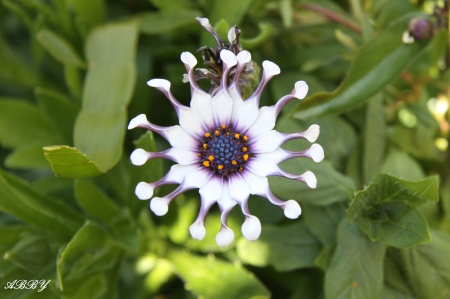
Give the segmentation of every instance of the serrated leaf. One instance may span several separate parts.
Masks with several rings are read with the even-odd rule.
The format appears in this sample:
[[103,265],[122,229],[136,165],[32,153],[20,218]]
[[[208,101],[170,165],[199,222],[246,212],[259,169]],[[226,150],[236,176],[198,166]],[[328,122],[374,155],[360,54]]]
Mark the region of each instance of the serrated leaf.
[[399,75],[404,68],[413,61],[427,44],[426,42],[418,42],[406,45],[402,41],[401,37],[408,23],[412,16],[408,15],[403,17],[399,20],[387,28],[380,34],[375,36],[361,49],[345,79],[339,87],[332,93],[325,92],[317,93],[303,100],[292,114],[295,118],[302,119],[321,117],[326,115],[342,113],[358,106],[374,95]]
[[52,169],[56,176],[75,178],[79,178],[96,176],[100,174],[98,166],[85,155],[75,148],[67,146],[49,146],[43,148],[44,154],[46,158],[51,165]]
[[192,292],[206,299],[214,299],[218,298],[225,299],[266,299],[270,298],[270,294],[266,288],[250,273],[243,267],[225,262],[214,258],[209,258],[201,257],[185,253],[171,251],[168,256],[175,266],[178,273],[181,277],[189,286]]
[[242,237],[238,242],[237,247],[238,255],[242,262],[255,266],[261,267],[268,266],[272,266],[279,271],[288,271],[301,268],[306,268],[314,266],[314,261],[319,254],[322,247],[319,241],[311,233],[303,222],[298,222],[287,225],[279,226],[263,226],[261,236],[255,241],[248,241]]
[[360,230],[358,226],[350,223],[343,219],[338,229],[338,244],[335,252],[325,276],[325,295],[327,299],[379,299],[381,294],[383,283],[383,271],[382,264],[386,249],[384,245],[373,242]]
[[136,20],[127,22],[115,23],[97,27],[90,34],[86,42],[86,55],[89,66],[84,85],[83,93],[82,108],[76,120],[74,131],[74,141],[75,147],[88,156],[98,167],[101,172],[105,172],[112,168],[121,158],[123,143],[126,127],[126,107],[132,96],[136,79],[136,73],[135,56],[137,40],[138,26]]
[[83,60],[73,48],[65,39],[51,31],[47,29],[43,29],[37,33],[37,39],[44,48],[58,61],[63,64],[67,64],[75,66],[83,69],[86,65]]

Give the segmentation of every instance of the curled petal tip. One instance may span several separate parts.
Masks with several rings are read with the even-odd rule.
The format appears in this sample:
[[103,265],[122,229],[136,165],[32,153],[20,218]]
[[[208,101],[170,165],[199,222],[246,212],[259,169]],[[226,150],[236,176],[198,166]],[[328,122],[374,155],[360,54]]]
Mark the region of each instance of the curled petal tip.
[[301,214],[301,208],[299,204],[296,201],[292,200],[288,200],[284,205],[284,213],[286,217],[290,219],[294,219],[298,218]]
[[132,164],[139,166],[145,164],[148,159],[148,154],[145,150],[141,149],[137,149],[133,151],[130,157]]
[[270,77],[280,74],[280,70],[279,66],[274,63],[270,61],[267,60],[262,63],[264,71],[266,74],[267,75]]
[[312,160],[316,162],[321,162],[324,158],[324,151],[322,147],[318,144],[313,144],[309,150],[308,149],[308,153]]
[[316,141],[320,133],[320,129],[319,125],[314,124],[310,126],[304,135],[305,138],[311,143]]
[[189,52],[183,52],[180,57],[182,62],[187,65],[191,68],[195,67],[196,63],[197,65],[197,60],[193,54]]
[[237,64],[237,60],[236,56],[233,52],[224,49],[220,52],[220,56],[223,62],[224,61],[228,67],[231,67]]
[[147,124],[148,122],[148,121],[145,114],[140,114],[131,120],[128,126],[128,130],[135,128],[140,125]]
[[295,83],[295,91],[294,96],[299,99],[304,99],[305,97],[308,92],[308,86],[305,81],[299,81]]
[[251,59],[251,53],[246,50],[243,50],[237,54],[237,59],[241,64],[248,63]]
[[144,182],[140,182],[136,187],[135,189],[135,193],[137,197],[141,200],[143,200],[150,199],[153,195],[154,188],[150,185],[149,184]]
[[205,237],[206,231],[204,226],[200,221],[196,221],[191,225],[189,229],[191,234],[192,238],[199,240],[201,240]]
[[167,201],[161,198],[156,197],[152,199],[150,203],[150,209],[158,216],[162,216],[166,214],[168,210],[168,206]]
[[216,243],[221,247],[225,247],[229,245],[233,241],[234,237],[234,233],[230,228],[226,227],[227,228],[223,228],[216,236]]
[[317,184],[317,180],[315,174],[310,171],[306,171],[302,176],[302,177],[307,185],[311,188],[316,188]]
[[208,19],[206,18],[204,18],[196,17],[196,19],[200,24],[202,26],[206,26],[210,25],[210,23]]
[[161,88],[167,91],[171,90],[170,89],[171,84],[170,81],[163,79],[152,79],[147,82],[147,86],[148,85],[151,87],[157,88]]
[[228,39],[230,43],[233,43],[236,39],[237,38],[236,33],[236,29],[233,27],[229,30],[228,35]]
[[261,233],[261,224],[258,218],[254,216],[250,215],[251,216],[247,216],[245,221],[243,225],[242,226],[242,233],[246,239],[250,241],[254,241],[254,240],[258,239]]

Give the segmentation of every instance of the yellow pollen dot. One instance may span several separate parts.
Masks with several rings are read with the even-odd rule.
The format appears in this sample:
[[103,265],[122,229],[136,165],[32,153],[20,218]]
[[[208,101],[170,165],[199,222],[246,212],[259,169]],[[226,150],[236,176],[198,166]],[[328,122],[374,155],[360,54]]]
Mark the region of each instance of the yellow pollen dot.
[[237,133],[233,136],[237,139],[240,137],[240,134]]
[[225,129],[226,127],[225,123],[224,125],[223,123],[221,126],[222,129]]
[[242,150],[243,152],[247,152],[248,148],[247,150],[247,147],[243,147]]
[[215,130],[215,135],[218,136],[219,136],[219,130]]
[[220,170],[223,169],[223,165],[219,165],[216,167]]
[[249,157],[248,153],[247,155],[246,153],[243,157],[244,161],[247,161]]
[[243,138],[246,142],[248,139],[249,138],[245,135],[244,134]]
[[214,160],[214,156],[212,155],[211,154],[208,158],[209,161],[213,161]]
[[234,160],[232,160],[232,164],[235,165],[238,163]]
[[240,167],[239,170],[239,172],[242,172],[243,168],[244,167]]
[[230,135],[230,132],[227,132],[227,135]]
[[207,148],[207,144],[203,144],[203,148],[206,149]]
[[204,161],[203,164],[205,167],[209,167],[210,166],[210,162],[208,161]]
[[200,157],[202,154],[200,153],[196,154]]
[[208,138],[209,136],[210,138],[210,133],[208,132],[203,135]]

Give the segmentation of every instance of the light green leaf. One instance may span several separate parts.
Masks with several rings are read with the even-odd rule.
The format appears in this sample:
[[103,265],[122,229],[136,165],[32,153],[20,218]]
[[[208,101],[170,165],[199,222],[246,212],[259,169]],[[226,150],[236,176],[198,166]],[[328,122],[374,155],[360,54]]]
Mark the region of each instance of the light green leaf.
[[38,193],[22,181],[0,170],[0,210],[10,214],[25,222],[54,233],[67,236],[71,236],[82,224],[82,218],[79,214],[63,205]]
[[380,174],[372,184],[364,190],[357,193],[347,212],[347,217],[351,222],[358,223],[362,230],[373,240],[378,240],[387,245],[403,248],[430,241],[427,223],[420,213],[414,208],[429,202],[437,202],[438,198],[438,177],[434,176],[418,182],[414,182],[404,181],[388,175]]
[[30,144],[24,145],[17,148],[9,155],[7,157],[5,161],[5,166],[10,168],[23,169],[45,169],[50,167],[42,151],[42,146],[40,143],[36,144],[32,143]]
[[140,29],[141,33],[151,35],[162,34],[192,24],[196,22],[195,17],[201,17],[201,12],[193,10],[181,10],[179,11],[173,11],[153,13],[149,13],[143,14],[140,18]]
[[192,292],[206,299],[214,299],[218,298],[225,299],[259,299],[270,298],[270,294],[266,288],[250,273],[246,269],[241,266],[216,259],[212,257],[208,258],[195,256],[187,253],[183,253],[172,251],[168,256],[170,260],[174,263],[178,273],[181,277],[189,286]]
[[242,19],[246,13],[250,6],[253,0],[218,0],[220,1],[215,1],[211,11],[208,17],[210,21],[213,25],[222,19],[232,26],[236,25],[240,25]]
[[425,175],[419,163],[408,155],[407,153],[391,148],[388,153],[384,161],[381,166],[381,172],[386,173],[400,177],[406,180],[410,180],[414,181],[424,179]]
[[84,68],[87,66],[83,60],[73,48],[65,39],[51,31],[47,29],[43,29],[39,31],[36,38],[45,49],[58,61],[63,64],[67,64],[75,66],[80,68]]
[[96,176],[100,174],[98,166],[85,155],[75,148],[67,146],[49,146],[43,148],[44,153],[45,157],[51,165],[52,169],[56,176],[75,178],[79,178]]
[[401,71],[411,63],[426,45],[426,42],[418,42],[406,45],[402,41],[401,37],[408,23],[412,16],[409,15],[402,18],[386,29],[380,34],[375,36],[369,41],[365,45],[360,51],[346,77],[338,89],[331,93],[324,92],[315,94],[303,100],[292,114],[295,118],[304,119],[319,117],[327,115],[341,113],[357,107],[378,92],[399,75]]
[[4,98],[0,97],[0,144],[5,147],[10,148],[14,148],[29,144],[30,143],[40,143],[42,146],[57,143],[61,140],[56,136],[44,117],[35,105],[25,100],[12,98]]
[[125,108],[131,99],[135,85],[136,77],[135,55],[136,49],[138,26],[135,21],[125,22],[105,25],[97,28],[90,33],[86,43],[86,55],[89,66],[84,85],[82,108],[77,118],[74,130],[74,141],[75,147],[88,156],[98,167],[101,172],[105,172],[112,168],[119,160],[122,154],[122,148],[126,127],[126,112]]
[[242,237],[238,242],[237,247],[238,255],[242,262],[255,266],[261,267],[268,266],[272,266],[278,271],[288,271],[300,268],[314,267],[314,261],[321,251],[321,243],[311,234],[304,222],[296,221],[296,223],[292,223],[288,225],[278,226],[263,226],[262,233],[258,240],[254,241],[248,241]]
[[363,163],[363,169],[364,183],[368,184],[374,179],[379,172],[379,170],[384,153],[385,147],[385,120],[383,108],[383,97],[381,93],[379,93],[369,100],[366,113],[366,121],[364,131],[364,140]]
[[71,144],[73,139],[73,128],[77,114],[78,114],[79,108],[74,104],[64,95],[49,89],[39,88],[35,88],[35,95],[38,101],[38,106],[55,132],[59,132],[66,144]]
[[343,219],[338,229],[338,244],[334,255],[325,276],[325,295],[327,299],[379,299],[382,291],[383,275],[383,260],[385,253],[385,246],[379,243],[374,243],[360,230],[358,226],[350,223]]

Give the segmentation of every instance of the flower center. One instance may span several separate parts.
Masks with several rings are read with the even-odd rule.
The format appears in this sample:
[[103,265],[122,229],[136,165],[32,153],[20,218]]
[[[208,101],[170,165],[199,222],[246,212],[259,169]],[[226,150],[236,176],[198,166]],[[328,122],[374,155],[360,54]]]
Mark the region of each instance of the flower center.
[[198,154],[200,158],[200,163],[205,167],[210,168],[212,172],[217,174],[225,178],[227,178],[237,172],[241,172],[244,168],[245,163],[251,156],[248,145],[248,137],[237,132],[223,124],[220,128],[205,133],[202,142],[202,146]]

